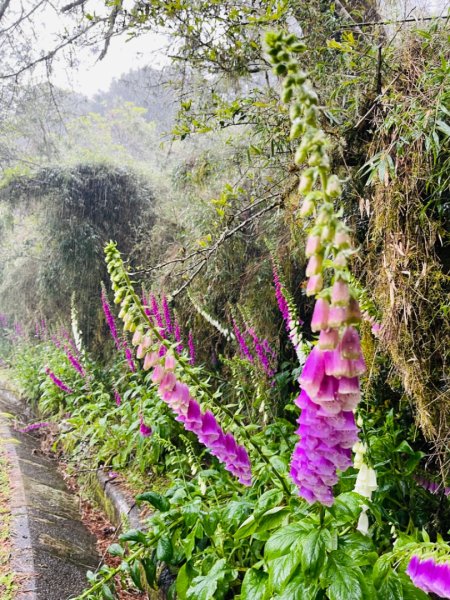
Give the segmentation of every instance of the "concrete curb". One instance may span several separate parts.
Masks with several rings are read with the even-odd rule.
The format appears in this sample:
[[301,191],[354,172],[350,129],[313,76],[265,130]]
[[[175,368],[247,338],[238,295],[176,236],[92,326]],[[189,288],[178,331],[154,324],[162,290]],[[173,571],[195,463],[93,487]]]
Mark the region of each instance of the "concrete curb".
[[6,418],[0,415],[0,436],[2,447],[5,451],[10,468],[10,475],[11,497],[10,501],[11,519],[11,524],[10,528],[12,549],[11,564],[12,571],[17,575],[19,589],[15,595],[15,600],[37,600],[37,589],[33,551],[32,546],[24,484],[23,479],[13,435],[10,429]]

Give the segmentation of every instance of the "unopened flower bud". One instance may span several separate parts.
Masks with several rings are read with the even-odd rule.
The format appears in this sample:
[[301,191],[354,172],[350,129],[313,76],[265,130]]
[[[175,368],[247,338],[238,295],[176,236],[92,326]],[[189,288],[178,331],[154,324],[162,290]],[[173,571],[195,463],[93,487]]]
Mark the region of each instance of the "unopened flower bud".
[[299,212],[300,216],[303,218],[310,216],[314,211],[315,207],[315,203],[310,199],[306,198],[302,203]]
[[320,252],[320,251],[322,247],[320,236],[316,235],[310,235],[307,239],[305,253],[308,258],[314,254]]
[[321,274],[317,274],[309,279],[308,282],[306,290],[306,295],[309,296],[315,295],[321,291],[323,286],[323,278]]
[[306,275],[307,277],[311,277],[320,273],[322,269],[322,264],[323,260],[321,255],[317,254],[315,254],[310,257],[306,270]]
[[311,191],[313,183],[313,177],[312,173],[306,173],[301,176],[298,189],[300,194],[306,194]]
[[335,198],[341,195],[342,191],[339,179],[336,175],[331,175],[328,180],[326,188],[326,194],[332,198]]

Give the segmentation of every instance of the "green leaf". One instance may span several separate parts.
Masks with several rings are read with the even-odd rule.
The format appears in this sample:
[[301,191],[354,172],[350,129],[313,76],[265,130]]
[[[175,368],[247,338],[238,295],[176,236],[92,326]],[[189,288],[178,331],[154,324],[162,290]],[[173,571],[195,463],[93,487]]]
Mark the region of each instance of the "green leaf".
[[109,546],[107,550],[108,553],[113,556],[120,556],[120,557],[124,556],[125,551],[123,547],[119,544],[115,543]]
[[241,600],[253,600],[257,599],[262,600],[266,597],[267,584],[268,580],[268,574],[261,570],[249,568],[246,573],[242,584],[241,593]]
[[298,545],[299,541],[305,533],[305,527],[299,524],[292,524],[278,530],[270,537],[265,546],[264,553],[265,559],[269,561],[282,556],[290,552],[293,546]]
[[338,495],[333,505],[329,510],[331,514],[335,517],[334,526],[339,526],[349,524],[357,523],[359,517],[361,512],[361,507],[364,501],[359,495],[354,492],[349,492]]
[[[319,530],[313,530],[303,537],[302,542],[299,547],[302,566],[302,568],[306,575],[312,577],[316,577],[319,571],[324,568],[326,559],[324,537],[324,530],[317,529]],[[325,530],[329,534],[328,530]]]
[[140,591],[144,591],[144,588],[142,583],[140,566],[140,562],[138,561],[134,561],[130,566],[130,575],[132,580],[135,585]]
[[165,497],[158,493],[152,491],[139,494],[136,498],[137,503],[145,502],[149,503],[156,508],[161,512],[165,512],[170,509],[170,505],[169,501]]
[[184,600],[185,598],[192,579],[195,573],[191,567],[190,567],[188,562],[185,562],[179,570],[177,575],[176,582],[176,590],[179,600]]
[[254,533],[258,525],[254,515],[250,515],[241,525],[236,532],[234,536],[235,539],[238,540],[248,537]]
[[303,574],[294,577],[286,587],[276,598],[276,600],[316,600],[319,587],[317,583],[308,582]]
[[293,547],[292,551],[287,554],[273,560],[268,564],[270,586],[276,591],[281,591],[285,588],[300,565],[301,561],[301,556],[298,545]]
[[[198,576],[193,579],[192,584],[189,588],[186,596],[187,600],[212,600],[223,596],[226,590],[223,589],[223,585],[219,588],[219,583],[223,583],[227,574],[227,568],[225,559],[221,559],[216,562],[206,576]],[[215,593],[220,591],[220,595]]]
[[436,128],[443,133],[448,136],[450,136],[450,126],[446,123],[445,122],[440,120],[436,120]]
[[161,537],[158,541],[156,549],[156,556],[158,560],[166,563],[170,562],[173,557],[173,548],[171,540],[169,537]]
[[105,584],[103,584],[101,588],[102,598],[103,596],[104,600],[115,600],[115,597],[109,586],[108,586]]
[[156,579],[156,563],[150,558],[142,558],[141,562],[146,578],[147,582],[150,587],[154,587]]
[[377,589],[380,598],[384,600],[403,600],[404,598],[402,585],[401,581],[396,574],[391,570],[383,580],[381,584]]
[[259,533],[271,530],[279,527],[287,518],[290,514],[290,510],[286,507],[274,507],[263,514],[258,520],[258,526],[255,533]]
[[368,590],[364,580],[364,576],[360,568],[353,565],[351,560],[341,552],[335,551],[329,555],[326,576],[329,586],[327,589],[327,595],[330,600],[369,600]]
[[430,600],[430,597],[426,593],[414,586],[414,585],[408,576],[401,572],[398,576],[400,580],[402,585],[403,597],[404,600]]
[[134,529],[132,529],[119,536],[119,541],[123,542],[130,541],[138,542],[142,544],[145,544],[146,540],[146,538],[145,534],[141,531]]

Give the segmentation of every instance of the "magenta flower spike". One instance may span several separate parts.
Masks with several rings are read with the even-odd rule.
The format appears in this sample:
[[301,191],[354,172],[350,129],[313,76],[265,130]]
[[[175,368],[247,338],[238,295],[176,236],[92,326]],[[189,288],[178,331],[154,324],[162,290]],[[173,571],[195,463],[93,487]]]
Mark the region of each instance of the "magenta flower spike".
[[192,431],[205,446],[224,464],[226,469],[236,476],[243,485],[251,485],[251,470],[250,461],[246,450],[243,446],[239,446],[232,435],[224,433],[212,412],[208,411],[203,413],[199,404],[191,397],[188,386],[178,380],[174,372],[175,362],[173,355],[167,354],[163,365],[159,362],[155,365],[151,377],[152,381],[158,385],[158,393],[161,398],[171,409],[176,415],[176,420],[182,423],[187,431]]
[[115,388],[114,390],[114,396],[116,403],[117,406],[120,406],[122,402],[122,401],[121,397],[119,393]]
[[248,361],[252,363],[254,362],[254,358],[249,349],[244,338],[242,333],[239,328],[234,318],[232,321],[233,325],[233,329],[241,351],[243,355],[247,358]]
[[103,287],[102,290],[101,296],[102,302],[102,306],[105,317],[112,336],[118,350],[120,350],[121,346],[121,342],[118,335],[114,317],[111,311],[111,308],[107,298],[106,292]]
[[437,563],[433,557],[426,559],[422,559],[415,555],[411,559],[406,570],[414,585],[425,592],[435,594],[443,598],[450,598],[450,563]]
[[46,368],[46,373],[56,386],[66,393],[70,394],[74,394],[73,390],[69,387],[63,382],[48,368]]
[[165,323],[165,329],[168,335],[172,335],[174,331],[171,316],[170,310],[167,298],[168,297],[164,296],[162,298],[162,305]]
[[191,365],[195,365],[196,353],[194,341],[194,340],[192,331],[189,331],[188,342],[188,347],[190,360],[189,361]]

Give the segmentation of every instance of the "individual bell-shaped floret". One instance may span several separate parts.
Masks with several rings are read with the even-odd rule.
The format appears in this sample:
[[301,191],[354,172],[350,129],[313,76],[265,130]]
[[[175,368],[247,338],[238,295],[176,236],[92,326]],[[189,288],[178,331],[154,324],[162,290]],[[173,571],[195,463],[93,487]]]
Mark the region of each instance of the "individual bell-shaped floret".
[[338,277],[335,281],[332,287],[331,296],[331,301],[332,305],[337,306],[347,306],[349,302],[350,298],[350,293],[348,283],[339,278]]
[[328,301],[324,298],[318,298],[316,301],[311,322],[311,327],[312,331],[316,332],[328,328],[329,306]]
[[321,274],[317,274],[312,277],[308,280],[306,291],[306,296],[311,296],[315,295],[321,291],[323,287],[323,278]]

